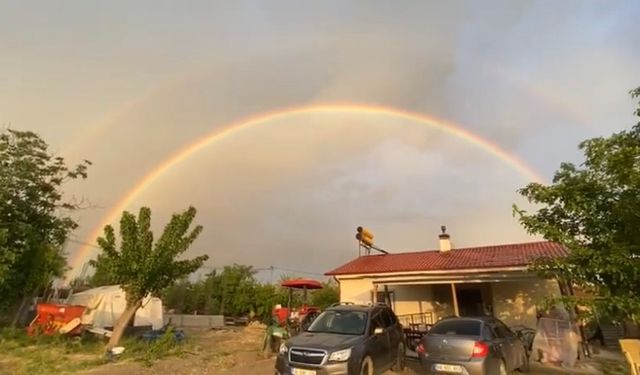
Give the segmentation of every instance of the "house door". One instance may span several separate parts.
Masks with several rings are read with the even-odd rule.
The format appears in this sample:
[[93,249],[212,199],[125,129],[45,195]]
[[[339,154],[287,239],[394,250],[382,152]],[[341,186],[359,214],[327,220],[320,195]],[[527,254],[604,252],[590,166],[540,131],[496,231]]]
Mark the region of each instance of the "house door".
[[482,292],[480,288],[465,288],[465,289],[456,290],[456,294],[460,316],[485,316],[483,306]]

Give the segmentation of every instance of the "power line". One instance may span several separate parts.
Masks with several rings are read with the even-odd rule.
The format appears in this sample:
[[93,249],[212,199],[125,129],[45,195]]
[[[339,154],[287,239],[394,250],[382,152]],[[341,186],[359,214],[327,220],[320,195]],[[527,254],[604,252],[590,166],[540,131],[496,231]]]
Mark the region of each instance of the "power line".
[[300,273],[303,274],[313,275],[320,276],[325,276],[324,274],[316,272],[312,272],[301,270],[285,268],[281,267],[277,267],[273,266],[274,269],[283,271]]
[[[262,272],[269,271],[273,272],[275,270],[281,271],[292,272],[309,275],[322,276],[326,276],[321,273],[289,268],[273,266],[269,266],[267,267],[252,267],[252,270],[256,272]],[[200,268],[202,269],[214,271],[220,270],[224,270],[224,266],[221,267],[205,266],[204,265]]]

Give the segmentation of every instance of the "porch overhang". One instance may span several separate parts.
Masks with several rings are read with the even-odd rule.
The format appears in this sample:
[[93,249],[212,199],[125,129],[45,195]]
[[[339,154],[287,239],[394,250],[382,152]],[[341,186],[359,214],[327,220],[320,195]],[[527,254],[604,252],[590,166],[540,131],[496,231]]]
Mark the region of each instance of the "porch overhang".
[[514,281],[532,281],[540,278],[535,273],[529,272],[525,268],[500,271],[493,270],[485,271],[478,270],[475,272],[451,272],[414,274],[384,274],[358,275],[358,277],[342,277],[343,280],[358,278],[369,278],[374,285],[416,285],[476,283],[496,283]]
[[537,279],[535,276],[527,276],[523,275],[518,277],[509,276],[501,277],[485,277],[463,278],[442,278],[426,280],[424,279],[398,280],[391,280],[381,279],[373,280],[373,285],[423,285],[446,284],[481,283],[495,283],[515,281],[531,281]]

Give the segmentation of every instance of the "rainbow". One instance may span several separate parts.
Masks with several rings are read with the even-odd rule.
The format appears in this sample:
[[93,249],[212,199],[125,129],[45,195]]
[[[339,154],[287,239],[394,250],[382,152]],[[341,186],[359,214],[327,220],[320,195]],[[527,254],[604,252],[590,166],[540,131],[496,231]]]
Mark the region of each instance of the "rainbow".
[[535,171],[516,156],[509,153],[497,145],[453,123],[422,114],[398,109],[374,105],[356,104],[318,104],[301,107],[291,108],[261,114],[241,120],[215,130],[174,153],[156,166],[140,179],[115,205],[101,220],[99,225],[93,229],[86,239],[84,245],[71,257],[70,265],[72,269],[79,267],[91,254],[93,246],[89,244],[94,242],[102,233],[104,226],[117,221],[121,214],[144,190],[172,168],[183,162],[201,150],[226,137],[247,129],[277,121],[303,115],[329,113],[335,113],[384,116],[413,121],[442,131],[476,146],[501,160],[524,177],[532,181],[540,182],[544,179]]

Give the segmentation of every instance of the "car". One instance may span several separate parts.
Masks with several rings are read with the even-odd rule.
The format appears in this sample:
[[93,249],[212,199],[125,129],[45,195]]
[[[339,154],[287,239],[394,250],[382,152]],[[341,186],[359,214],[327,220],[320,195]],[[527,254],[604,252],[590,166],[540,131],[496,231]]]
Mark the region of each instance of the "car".
[[523,342],[501,321],[493,317],[451,317],[443,319],[436,323],[422,339],[417,349],[424,373],[429,374],[502,375],[510,373],[515,370],[529,372],[529,360],[528,353]]
[[392,368],[396,371],[403,371],[406,347],[402,327],[392,309],[385,304],[367,305],[342,304],[325,309],[306,330],[282,344],[276,359],[275,375],[370,375],[377,374]]

